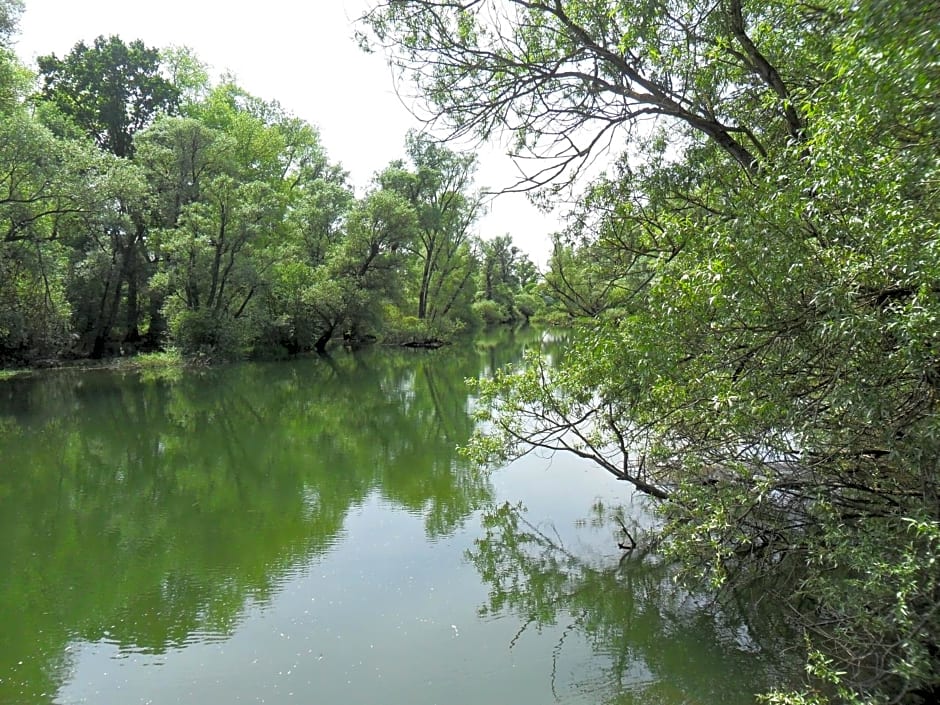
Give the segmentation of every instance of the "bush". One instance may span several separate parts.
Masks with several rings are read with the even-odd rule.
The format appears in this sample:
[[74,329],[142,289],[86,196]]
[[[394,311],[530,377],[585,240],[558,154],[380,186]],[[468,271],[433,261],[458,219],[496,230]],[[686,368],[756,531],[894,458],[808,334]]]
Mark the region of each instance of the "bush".
[[472,307],[473,313],[481,322],[485,326],[494,326],[509,322],[513,319],[503,306],[492,300],[482,300],[474,303]]
[[531,319],[543,306],[540,300],[536,295],[529,293],[521,293],[515,297],[514,304],[517,311],[526,322]]
[[210,358],[232,359],[244,356],[247,347],[246,332],[240,322],[227,317],[221,318],[216,317],[211,310],[185,310],[171,317],[170,326],[172,340],[185,356],[206,356]]

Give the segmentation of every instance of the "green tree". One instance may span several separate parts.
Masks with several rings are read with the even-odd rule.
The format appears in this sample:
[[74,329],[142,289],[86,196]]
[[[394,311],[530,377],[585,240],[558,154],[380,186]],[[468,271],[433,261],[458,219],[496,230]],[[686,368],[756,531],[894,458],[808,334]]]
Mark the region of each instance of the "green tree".
[[[797,2],[633,3],[593,0],[458,3],[398,0],[381,4],[366,18],[374,35],[424,91],[429,112],[462,135],[510,130],[521,153],[543,157],[530,184],[558,183],[613,139],[629,148],[613,173],[589,189],[586,238],[552,267],[587,271],[598,247],[617,256],[598,282],[617,282],[616,306],[587,307],[580,334],[556,369],[534,355],[525,369],[502,374],[481,390],[491,431],[473,446],[480,457],[506,456],[538,447],[585,456],[660,502],[666,551],[682,559],[689,575],[731,586],[770,576],[809,644],[806,692],[777,699],[917,702],[937,695],[940,570],[934,558],[940,538],[936,353],[940,332],[937,241],[938,106],[936,54],[940,17],[935,2],[834,1],[811,6]],[[584,293],[588,279],[568,288]]]
[[120,157],[128,157],[133,154],[135,134],[149,124],[159,113],[175,113],[179,103],[179,90],[161,75],[160,51],[146,46],[139,40],[127,44],[117,36],[105,37],[99,36],[91,47],[80,41],[62,60],[53,54],[39,57],[37,61],[43,84],[42,97],[54,104],[61,113],[69,118],[101,148]]
[[186,114],[187,108],[198,104],[208,97],[211,90],[210,67],[200,59],[190,47],[172,45],[160,51],[160,64],[169,82],[179,93],[180,112]]
[[159,254],[159,266],[150,288],[159,295],[162,309],[168,315],[173,339],[188,351],[203,350],[225,355],[238,355],[251,350],[261,354],[309,349],[325,331],[313,313],[314,305],[328,312],[330,336],[349,308],[341,281],[349,283],[336,269],[343,243],[347,242],[346,215],[353,199],[344,171],[329,161],[314,127],[286,113],[278,104],[262,101],[228,80],[212,89],[204,101],[187,105],[187,118],[165,118],[141,135],[138,162],[147,169],[154,191],[151,216],[157,237],[151,251]]
[[16,30],[18,25],[19,16],[23,9],[23,5],[22,0],[3,0],[0,3],[0,44],[6,46],[9,40]]
[[73,310],[72,325],[79,340],[76,351],[97,358],[118,352],[120,342],[136,343],[139,338],[138,292],[146,273],[142,264],[148,232],[144,213],[147,186],[140,171],[134,163],[100,152],[98,156],[107,169],[103,178],[93,184],[96,207],[92,209],[84,225],[69,232],[70,260],[69,297]]
[[533,288],[537,278],[537,271],[533,263],[519,248],[512,244],[512,237],[505,235],[482,241],[480,245],[480,281],[477,294],[477,302],[474,307],[487,324],[504,323],[527,320],[534,312],[535,307],[527,290]]
[[[44,121],[65,137],[87,136],[101,149],[121,158],[132,158],[135,147],[135,135],[149,125],[158,115],[176,112],[179,104],[179,90],[162,75],[160,52],[137,41],[128,44],[116,36],[99,36],[91,47],[80,42],[62,60],[54,55],[42,56],[37,60],[43,84],[39,112]],[[81,245],[84,255],[81,282],[73,291],[79,300],[76,325],[88,341],[87,346],[92,357],[100,357],[108,352],[113,337],[135,344],[139,341],[142,315],[140,304],[141,291],[152,271],[148,243],[150,225],[142,187],[124,194],[118,205],[119,215],[106,229],[106,237],[102,239],[88,236]],[[161,327],[158,321],[151,339],[157,336]]]
[[243,109],[227,97],[241,90],[227,84],[216,88],[196,118],[166,118],[141,135],[141,164],[147,167],[156,188],[152,217],[158,236],[155,246],[160,255],[160,267],[152,283],[161,297],[174,339],[187,351],[205,350],[224,355],[239,354],[248,347],[252,333],[250,304],[265,284],[265,273],[276,259],[275,247],[286,203],[277,162],[283,141],[276,125],[266,123],[263,117]]
[[[803,27],[826,28],[839,18],[838,7],[803,8],[799,3],[779,2],[753,7],[742,0],[725,0],[714,5],[660,0],[641,4],[592,0],[487,0],[467,5],[457,0],[380,1],[363,19],[371,34],[363,43],[376,42],[388,52],[392,63],[422,91],[430,119],[452,126],[454,136],[486,137],[509,130],[518,151],[543,158],[529,181],[541,185],[586,162],[616,133],[643,140],[643,132],[634,129],[640,120],[654,115],[708,139],[750,173],[775,142],[802,138],[806,117],[799,111],[800,97],[813,87],[825,59],[815,51],[826,44]],[[810,80],[801,86],[784,80],[785,71],[799,63]]]
[[342,289],[334,286],[329,273],[346,238],[349,212],[355,205],[353,193],[346,181],[345,173],[327,163],[324,156],[320,167],[314,168],[299,188],[292,188],[290,204],[285,216],[286,236],[281,248],[281,256],[272,269],[271,286],[265,290],[263,331],[259,347],[270,353],[283,349],[292,354],[311,349],[318,343],[322,352],[338,327],[343,325],[346,309],[342,301]]
[[81,250],[100,252],[99,244],[119,235],[119,215],[114,212],[114,203],[137,184],[131,167],[78,142],[58,138],[21,107],[4,116],[0,124],[0,265],[3,283],[0,292],[0,355],[26,360],[57,353],[70,345],[69,334],[75,323],[76,306],[109,305],[111,300],[95,284],[95,293],[77,300],[74,294],[75,282],[86,275],[100,283],[101,270],[89,270],[90,260],[82,255]]
[[482,201],[479,195],[471,191],[476,157],[456,153],[415,132],[410,132],[406,139],[406,149],[413,171],[402,160],[392,164],[377,177],[380,187],[400,193],[410,202],[418,216],[417,235],[409,246],[416,262],[416,318],[431,324],[442,323],[470,304],[475,260],[470,249],[471,228],[481,213]]
[[156,347],[163,343],[167,328],[164,312],[168,290],[168,266],[166,246],[186,209],[200,200],[209,179],[224,171],[226,162],[225,147],[226,143],[217,132],[192,119],[164,117],[156,121],[152,127],[141,133],[135,141],[136,147],[135,161],[143,170],[149,186],[148,212],[147,216],[150,227],[150,239],[148,243],[148,268],[152,273],[147,289],[149,299],[147,337],[150,346]]
[[333,267],[335,272],[357,282],[357,288],[367,294],[368,300],[361,312],[351,321],[350,330],[354,335],[361,324],[377,320],[382,302],[400,302],[403,278],[406,262],[406,249],[413,244],[418,219],[412,205],[397,193],[380,189],[369,193],[350,213],[346,226],[346,237],[339,250]]
[[336,332],[340,331],[354,340],[376,326],[384,311],[383,303],[392,300],[399,294],[405,259],[405,248],[412,240],[417,219],[409,203],[393,192],[378,190],[370,194],[351,211],[346,226],[346,236],[330,252],[322,265],[314,270],[313,283],[305,293],[307,304],[319,322],[314,348],[322,353]]
[[21,0],[0,0],[0,113],[12,109],[17,103],[28,87],[28,81],[25,70],[16,59],[15,55],[10,46],[10,41],[17,28],[19,16],[23,7]]
[[569,319],[588,319],[619,316],[637,303],[637,295],[656,276],[654,264],[658,258],[668,259],[681,253],[682,242],[674,228],[662,228],[661,212],[672,204],[659,202],[635,190],[630,168],[622,162],[615,165],[612,175],[599,178],[590,185],[569,216],[566,230],[553,236],[553,248],[541,291],[551,303],[551,308]]
[[68,329],[68,307],[63,294],[64,259],[61,246],[54,241],[65,221],[80,218],[90,205],[74,190],[79,182],[74,179],[80,151],[58,141],[31,116],[23,103],[29,84],[29,74],[16,58],[9,44],[15,32],[22,4],[14,0],[3,0],[0,4],[0,283],[0,359],[20,361],[48,353],[66,340]]

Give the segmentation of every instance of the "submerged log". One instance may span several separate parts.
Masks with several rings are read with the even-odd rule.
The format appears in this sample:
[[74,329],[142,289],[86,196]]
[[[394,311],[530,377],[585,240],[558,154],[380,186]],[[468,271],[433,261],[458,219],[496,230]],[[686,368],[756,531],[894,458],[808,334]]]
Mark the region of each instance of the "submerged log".
[[411,341],[400,344],[402,347],[428,349],[436,349],[442,347],[448,343],[439,339],[429,339],[418,341]]

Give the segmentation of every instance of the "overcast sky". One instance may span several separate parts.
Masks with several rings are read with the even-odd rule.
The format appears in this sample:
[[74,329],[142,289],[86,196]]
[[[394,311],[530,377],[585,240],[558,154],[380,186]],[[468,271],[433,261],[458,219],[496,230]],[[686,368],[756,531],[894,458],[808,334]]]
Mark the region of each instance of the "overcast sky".
[[[242,87],[265,100],[277,100],[288,110],[318,127],[331,160],[341,162],[361,191],[373,174],[394,159],[404,157],[404,135],[409,128],[420,126],[395,94],[390,71],[383,56],[362,54],[353,40],[354,22],[368,4],[368,0],[267,0],[251,3],[211,0],[26,0],[16,48],[22,59],[31,64],[37,55],[53,53],[63,57],[80,40],[90,44],[96,36],[117,34],[127,42],[140,38],[148,46],[186,45],[212,67],[214,76],[232,70]],[[560,227],[556,219],[539,214],[521,195],[513,194],[498,196],[478,228],[484,238],[507,233],[542,266],[548,254],[548,233]],[[512,185],[517,172],[498,144],[483,150],[477,185],[494,189]]]

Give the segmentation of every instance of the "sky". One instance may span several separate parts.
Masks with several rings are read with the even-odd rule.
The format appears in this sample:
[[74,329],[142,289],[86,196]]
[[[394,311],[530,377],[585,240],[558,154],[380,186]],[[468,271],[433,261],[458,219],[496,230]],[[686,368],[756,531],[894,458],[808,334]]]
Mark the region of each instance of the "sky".
[[[353,39],[355,21],[369,4],[368,0],[266,0],[251,3],[228,0],[26,0],[15,47],[21,59],[32,66],[36,56],[54,53],[62,58],[79,40],[91,44],[98,35],[117,35],[128,42],[139,39],[150,47],[187,46],[212,67],[213,77],[230,70],[244,89],[266,100],[277,100],[284,108],[318,127],[330,160],[341,163],[361,193],[375,173],[395,159],[404,158],[404,137],[407,130],[421,125],[395,93],[392,75],[383,55],[362,53]],[[545,265],[550,248],[548,234],[561,228],[558,218],[539,213],[522,194],[503,194],[490,201],[488,214],[478,223],[479,234],[486,239],[507,233],[540,267]],[[519,173],[501,145],[491,144],[480,150],[476,185],[493,191],[513,185]]]

